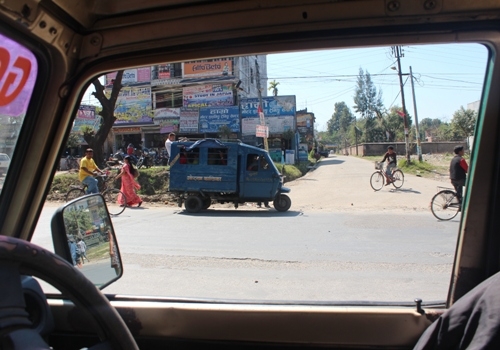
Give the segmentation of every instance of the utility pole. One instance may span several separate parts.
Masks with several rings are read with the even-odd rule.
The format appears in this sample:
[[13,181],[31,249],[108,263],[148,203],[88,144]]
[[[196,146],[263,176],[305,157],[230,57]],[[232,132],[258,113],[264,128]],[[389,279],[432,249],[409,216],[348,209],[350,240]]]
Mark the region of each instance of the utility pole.
[[[258,89],[259,107],[258,112],[259,110],[260,125],[265,126],[266,126],[264,113],[263,111],[263,107],[261,89],[259,66],[256,58],[255,62],[256,68],[256,69],[257,91]],[[267,137],[263,137],[264,146],[265,150],[269,152],[268,142]]]
[[415,118],[416,139],[417,143],[417,153],[419,162],[423,161],[422,157],[422,153],[420,137],[417,111],[415,94],[413,78],[412,69],[411,65],[409,68],[410,72],[411,84],[412,90],[413,102]]
[[408,165],[410,162],[410,156],[409,147],[408,132],[409,134],[408,127],[407,112],[405,104],[404,91],[404,87],[402,77],[400,58],[402,57],[402,52],[400,46],[395,46],[391,48],[397,60],[398,66],[398,74],[399,78],[401,95],[402,99],[403,116],[404,124],[405,144],[405,148],[407,163]]

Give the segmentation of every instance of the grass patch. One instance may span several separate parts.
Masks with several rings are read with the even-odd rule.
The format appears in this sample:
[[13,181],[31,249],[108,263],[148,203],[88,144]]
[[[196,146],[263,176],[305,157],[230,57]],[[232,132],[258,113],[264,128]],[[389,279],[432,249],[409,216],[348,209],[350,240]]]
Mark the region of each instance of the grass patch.
[[307,173],[307,165],[305,164],[299,165],[299,166],[287,164],[275,163],[276,166],[279,172],[286,176],[285,177],[284,182],[289,182],[301,177],[306,171]]
[[[406,158],[403,156],[399,155],[398,166],[404,173],[406,173],[428,178],[435,178],[436,175],[446,176],[449,172],[449,164],[453,156],[450,154],[438,154],[434,155],[423,155],[423,161],[420,161],[413,155],[411,161],[408,165]],[[360,158],[374,162],[380,162],[384,156],[365,156]]]
[[408,164],[406,159],[398,161],[398,166],[403,172],[426,177],[430,177],[434,175],[437,171],[436,166],[429,163],[425,161],[413,161]]

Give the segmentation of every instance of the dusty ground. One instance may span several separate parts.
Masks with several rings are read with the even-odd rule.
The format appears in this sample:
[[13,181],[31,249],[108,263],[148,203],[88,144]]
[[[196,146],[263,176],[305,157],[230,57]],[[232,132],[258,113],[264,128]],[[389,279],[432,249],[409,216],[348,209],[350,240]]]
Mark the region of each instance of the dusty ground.
[[[292,210],[301,211],[357,211],[362,210],[375,211],[394,210],[399,211],[404,210],[427,211],[433,195],[438,191],[439,187],[450,187],[446,171],[450,156],[442,155],[422,155],[425,161],[437,166],[441,166],[442,172],[436,171],[430,178],[416,175],[405,174],[405,182],[401,189],[397,190],[390,185],[377,192],[370,187],[370,176],[374,171],[373,160],[354,157],[332,155],[327,158],[322,158],[313,169],[300,179],[286,183],[285,186],[291,189]],[[169,193],[150,196],[143,196],[144,206],[178,208],[177,203]],[[232,204],[214,204],[211,208],[235,208]],[[257,209],[255,202],[242,205],[247,209]],[[63,203],[63,198],[51,201],[57,203]],[[263,208],[259,210],[268,210]]]

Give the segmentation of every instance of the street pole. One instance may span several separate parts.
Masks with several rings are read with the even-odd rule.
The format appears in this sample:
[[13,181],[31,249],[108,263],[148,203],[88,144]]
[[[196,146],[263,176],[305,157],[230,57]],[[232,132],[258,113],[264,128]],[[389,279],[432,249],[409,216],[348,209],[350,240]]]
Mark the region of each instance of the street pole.
[[355,122],[354,126],[355,138],[356,156],[358,156],[358,147],[357,130],[357,120],[355,116]]
[[412,69],[411,65],[409,68],[410,72],[411,86],[412,87],[413,103],[414,108],[415,120],[416,137],[417,145],[417,153],[419,162],[423,161],[422,157],[422,153],[420,135],[419,130],[418,119],[416,101],[414,86],[412,70]]
[[[260,109],[262,112],[262,116],[260,116],[260,125],[265,126],[266,126],[264,113],[263,111],[263,107],[261,89],[260,79],[259,66],[257,60],[255,61],[256,67],[256,74],[257,86],[258,94]],[[263,141],[265,150],[269,152],[268,141],[267,137],[263,137]]]
[[402,102],[404,124],[405,142],[405,150],[406,154],[407,164],[410,164],[410,157],[409,146],[408,133],[409,135],[408,127],[407,112],[405,104],[404,91],[404,87],[402,77],[400,58],[402,54],[401,53],[401,46],[395,46],[391,48],[397,59],[398,68],[398,72]]

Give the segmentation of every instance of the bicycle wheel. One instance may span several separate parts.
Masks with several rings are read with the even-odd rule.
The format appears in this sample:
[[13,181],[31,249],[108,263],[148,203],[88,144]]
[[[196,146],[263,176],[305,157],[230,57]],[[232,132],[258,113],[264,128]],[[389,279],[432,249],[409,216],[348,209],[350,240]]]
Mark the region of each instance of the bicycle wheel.
[[377,171],[371,175],[370,184],[372,188],[376,191],[379,191],[384,185],[384,176],[381,172]]
[[127,201],[124,193],[117,189],[106,189],[102,194],[107,205],[108,211],[111,215],[119,215],[125,210]]
[[442,190],[435,195],[432,199],[431,204],[431,210],[433,214],[437,219],[444,221],[453,219],[457,215],[460,210],[460,204],[457,197],[455,192],[450,190]]
[[75,188],[70,190],[69,190],[66,195],[66,202],[69,202],[75,199],[85,195],[85,191],[79,188]]
[[400,170],[395,170],[392,175],[393,176],[393,180],[392,185],[396,188],[398,189],[401,188],[404,182],[404,175],[402,171]]

